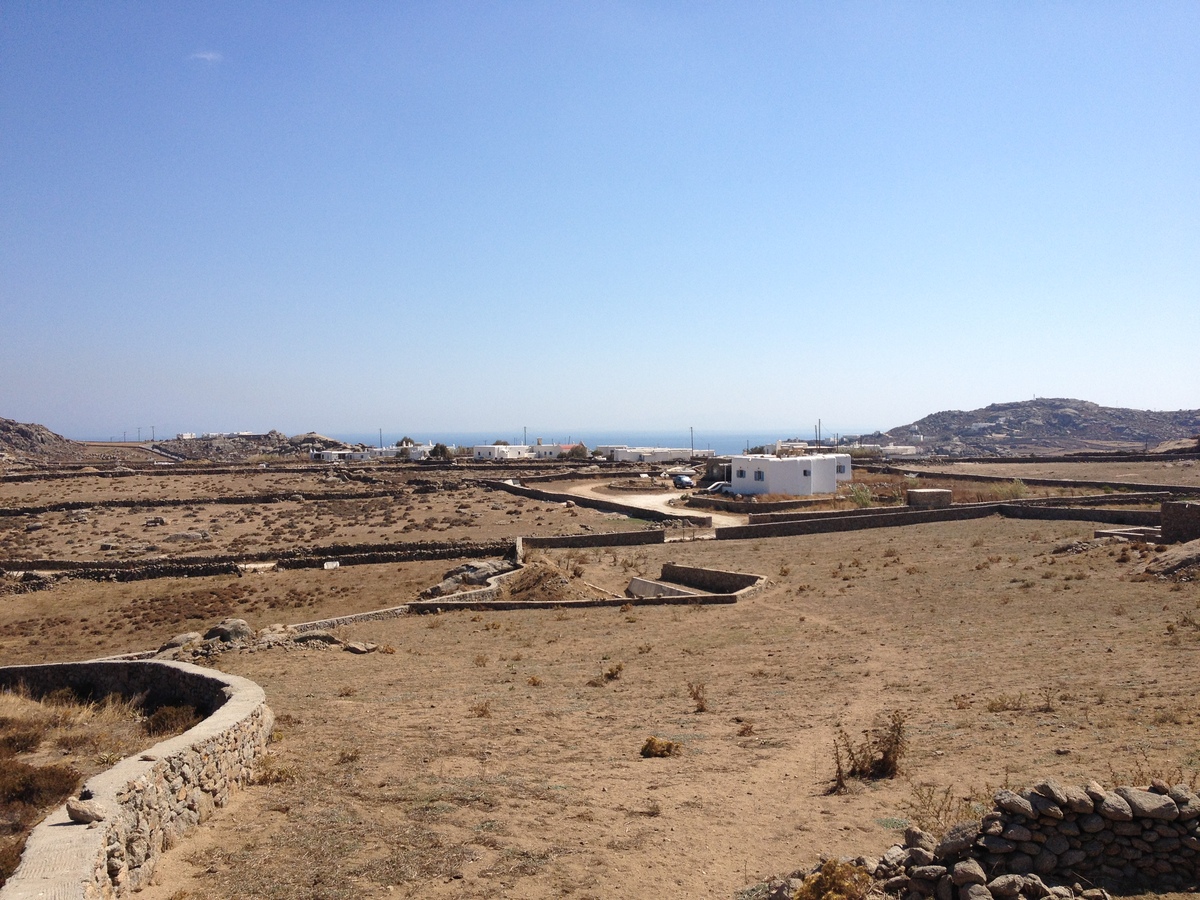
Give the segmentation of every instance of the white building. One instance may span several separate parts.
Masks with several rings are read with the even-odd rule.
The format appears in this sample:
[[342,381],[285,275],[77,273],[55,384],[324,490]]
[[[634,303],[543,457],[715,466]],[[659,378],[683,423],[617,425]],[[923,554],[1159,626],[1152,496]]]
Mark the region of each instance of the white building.
[[848,480],[852,475],[849,454],[822,454],[810,456],[778,458],[774,455],[737,455],[731,458],[730,477],[731,489],[734,493],[747,495],[776,494],[803,496],[836,492],[838,480]]
[[504,460],[534,458],[533,449],[527,445],[490,444],[488,445],[476,445],[473,450],[473,459],[478,460]]
[[327,462],[343,462],[348,458],[351,451],[347,450],[331,449],[326,450],[312,451],[309,456],[313,460]]
[[694,457],[715,457],[715,450],[693,450],[686,448],[614,447],[610,458],[618,462],[626,462],[649,463],[653,464],[680,461],[687,461]]
[[544,460],[549,459],[558,459],[560,455],[568,454],[576,445],[552,443],[553,444],[543,444],[540,438],[537,442],[531,449],[534,459]]

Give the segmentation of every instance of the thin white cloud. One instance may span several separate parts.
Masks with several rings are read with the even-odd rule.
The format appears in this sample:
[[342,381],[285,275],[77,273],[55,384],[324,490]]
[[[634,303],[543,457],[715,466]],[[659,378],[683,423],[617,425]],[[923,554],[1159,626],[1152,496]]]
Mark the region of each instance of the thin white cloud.
[[221,53],[213,51],[199,51],[190,55],[189,59],[194,60],[198,60],[213,64],[221,62],[223,58]]

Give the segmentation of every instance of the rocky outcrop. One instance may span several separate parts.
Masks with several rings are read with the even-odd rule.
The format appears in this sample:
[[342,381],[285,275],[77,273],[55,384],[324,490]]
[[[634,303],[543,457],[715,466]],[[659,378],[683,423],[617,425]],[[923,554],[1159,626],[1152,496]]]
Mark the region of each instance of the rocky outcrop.
[[80,460],[84,454],[84,446],[62,436],[39,424],[23,423],[0,417],[0,455],[31,462],[67,462]]
[[1103,407],[1091,402],[1073,399],[1039,398],[1035,400],[996,404],[970,411],[942,411],[878,435],[886,443],[915,444],[914,435],[921,435],[924,445],[966,454],[1004,452],[1020,447],[1028,449],[1084,449],[1094,444],[1156,445],[1162,442],[1193,437],[1200,433],[1200,410],[1156,411]]

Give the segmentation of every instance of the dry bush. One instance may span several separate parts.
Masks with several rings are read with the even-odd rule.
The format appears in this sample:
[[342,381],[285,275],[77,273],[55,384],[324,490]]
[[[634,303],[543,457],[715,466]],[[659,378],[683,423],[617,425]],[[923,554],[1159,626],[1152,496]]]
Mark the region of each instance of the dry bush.
[[885,718],[881,718],[871,729],[863,731],[863,740],[855,745],[843,728],[839,728],[834,740],[835,782],[831,792],[840,793],[845,791],[847,778],[866,780],[874,780],[894,777],[899,773],[901,761],[907,750],[908,744],[905,729],[905,715],[899,711],[894,711]]
[[297,779],[298,773],[295,767],[279,764],[278,760],[271,754],[267,754],[262,758],[254,775],[253,783],[263,785],[272,785],[292,783]]
[[851,863],[828,859],[819,870],[806,878],[793,896],[793,900],[863,900],[869,893],[872,883],[872,878],[865,870]]
[[987,799],[995,792],[986,790],[981,794],[965,797],[955,794],[951,787],[939,788],[931,783],[910,783],[910,796],[900,804],[903,811],[913,824],[940,839],[953,825],[963,821],[980,818],[987,810]]
[[470,716],[477,718],[492,718],[492,713],[490,705],[490,701],[487,700],[474,704],[470,708]]
[[178,734],[186,731],[200,722],[202,718],[196,709],[189,705],[162,706],[147,717],[143,723],[143,727],[148,735],[155,737]]
[[707,704],[706,687],[705,683],[701,682],[693,683],[688,681],[687,685],[689,696],[693,701],[696,713],[701,713],[706,712],[708,708]]
[[1008,711],[1021,711],[1025,709],[1027,702],[1026,694],[1023,692],[1015,695],[1001,694],[987,702],[986,707],[988,711],[994,713]]
[[640,751],[641,756],[645,758],[658,758],[678,756],[682,751],[682,746],[677,742],[651,736],[645,742]]

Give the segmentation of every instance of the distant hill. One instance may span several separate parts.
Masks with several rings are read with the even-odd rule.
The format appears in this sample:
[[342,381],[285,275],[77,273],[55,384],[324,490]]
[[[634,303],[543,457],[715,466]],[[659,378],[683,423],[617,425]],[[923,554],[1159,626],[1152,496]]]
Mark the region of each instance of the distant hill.
[[20,423],[6,418],[0,418],[0,455],[24,461],[61,462],[76,461],[84,455],[85,449],[83,445],[62,436],[39,424]]
[[995,404],[971,411],[945,411],[932,414],[910,424],[896,427],[880,435],[898,444],[917,444],[936,452],[960,455],[991,454],[1010,455],[1033,452],[1096,450],[1152,450],[1164,443],[1196,438],[1200,433],[1200,410],[1156,411],[1106,407],[1087,401],[1064,398],[1039,398],[1034,400]]

